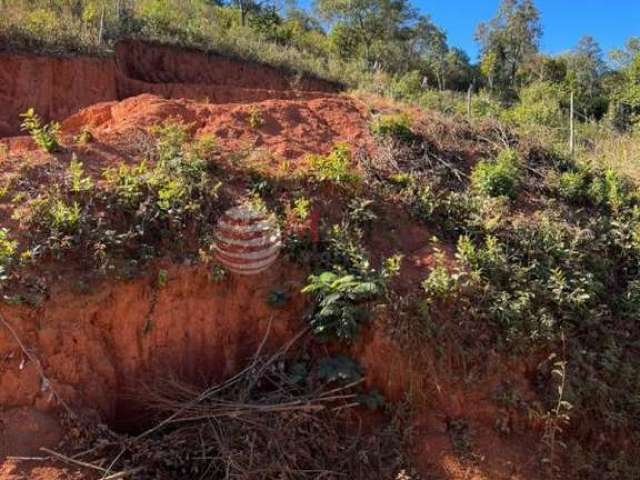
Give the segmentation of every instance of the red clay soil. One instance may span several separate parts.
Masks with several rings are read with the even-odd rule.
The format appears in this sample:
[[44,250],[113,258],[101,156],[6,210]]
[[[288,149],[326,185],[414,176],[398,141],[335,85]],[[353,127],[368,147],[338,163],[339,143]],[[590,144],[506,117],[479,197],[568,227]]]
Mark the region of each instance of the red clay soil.
[[[326,154],[336,142],[348,142],[353,148],[370,147],[371,141],[363,108],[347,97],[335,96],[304,100],[266,100],[258,103],[232,104],[217,104],[198,102],[191,100],[169,100],[150,94],[144,94],[118,102],[106,102],[86,108],[62,122],[64,133],[75,134],[82,128],[88,128],[99,141],[114,145],[159,122],[171,117],[193,125],[195,135],[213,134],[220,145],[229,151],[263,149],[281,158],[294,159],[309,154],[317,153]],[[258,110],[262,119],[261,124],[253,129],[250,125],[251,110]]]
[[[0,312],[30,352],[40,362],[52,388],[43,383],[36,364],[25,356],[8,329],[0,327],[0,480],[88,478],[81,472],[73,472],[36,462],[1,461],[6,455],[39,455],[39,446],[55,446],[61,434],[54,413],[60,408],[52,389],[74,408],[94,411],[113,426],[127,428],[139,421],[127,395],[144,383],[172,373],[184,380],[213,381],[235,373],[255,351],[270,326],[267,349],[278,347],[302,327],[306,301],[299,292],[307,274],[281,259],[273,268],[253,278],[232,277],[220,283],[212,282],[206,267],[163,265],[169,273],[165,288],[156,287],[157,271],[129,282],[104,281],[81,294],[68,282],[59,281],[39,308],[0,303]],[[176,49],[131,43],[118,47],[116,60],[88,58],[61,59],[0,55],[0,126],[0,137],[18,133],[17,114],[32,106],[47,119],[62,120],[66,156],[77,152],[89,174],[131,158],[140,132],[169,117],[190,123],[195,136],[211,133],[226,151],[255,150],[266,152],[274,168],[301,165],[305,154],[327,154],[336,142],[346,142],[354,148],[372,148],[366,109],[357,100],[330,93],[336,86],[309,79],[300,80],[279,70]],[[495,421],[510,413],[498,409],[492,397],[501,380],[519,378],[518,390],[528,392],[529,367],[488,353],[483,366],[487,373],[482,384],[470,384],[467,378],[456,378],[453,372],[469,372],[470,367],[454,355],[457,345],[439,345],[450,356],[438,358],[433,344],[409,350],[391,339],[381,326],[396,321],[384,312],[349,351],[364,366],[369,386],[379,388],[391,402],[408,398],[415,411],[413,452],[417,464],[424,474],[447,479],[533,479],[541,477],[527,459],[533,458],[532,440],[512,419],[513,435],[505,438],[494,429]],[[427,246],[431,232],[390,211],[390,225],[371,245],[376,254],[389,255],[398,250],[405,254],[400,289],[417,285],[432,263],[432,250]],[[28,136],[0,140],[9,148],[9,159],[0,164],[4,176],[27,164],[49,164],[52,158],[37,151]],[[468,462],[454,449],[448,424],[461,418],[469,424],[479,456]],[[284,288],[292,294],[286,309],[273,309],[265,301],[272,288]],[[95,140],[85,147],[74,146],[71,136],[88,127]],[[248,117],[257,109],[264,121],[252,127]]]
[[339,90],[337,85],[305,76],[301,76],[261,64],[252,64],[219,56],[138,42],[123,42],[117,45],[114,58],[102,58],[83,56],[68,58],[56,58],[28,55],[0,54],[0,137],[19,134],[20,125],[19,114],[32,107],[47,121],[63,119],[80,109],[104,101],[119,100],[144,93],[152,93],[168,98],[181,98],[206,99],[208,103],[252,102],[270,99],[308,99],[331,94]]

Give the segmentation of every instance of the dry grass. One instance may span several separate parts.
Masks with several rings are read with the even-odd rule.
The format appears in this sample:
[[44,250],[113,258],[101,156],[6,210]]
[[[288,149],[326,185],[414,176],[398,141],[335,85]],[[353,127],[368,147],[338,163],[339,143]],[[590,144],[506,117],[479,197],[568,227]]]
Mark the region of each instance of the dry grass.
[[592,143],[591,148],[580,155],[580,159],[593,164],[612,169],[626,175],[632,179],[636,184],[640,184],[640,132],[623,134],[619,134],[611,131],[607,131],[599,134],[597,140]]

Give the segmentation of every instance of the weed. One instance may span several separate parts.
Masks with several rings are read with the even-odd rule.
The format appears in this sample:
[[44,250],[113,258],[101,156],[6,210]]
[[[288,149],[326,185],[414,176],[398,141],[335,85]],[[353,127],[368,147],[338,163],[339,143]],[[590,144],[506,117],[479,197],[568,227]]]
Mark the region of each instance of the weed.
[[5,280],[9,268],[14,259],[18,245],[16,241],[9,238],[9,231],[5,228],[0,228],[0,281]]
[[70,183],[70,191],[76,193],[86,192],[90,190],[95,186],[91,178],[84,176],[84,171],[82,161],[80,163],[74,153],[68,168],[68,175]]
[[220,283],[224,281],[228,277],[228,273],[226,269],[222,265],[218,264],[214,264],[211,268],[210,275],[210,279],[215,283]]
[[92,142],[94,139],[94,137],[90,130],[85,126],[83,126],[79,134],[74,138],[76,144],[80,145],[81,146],[85,146]]
[[259,129],[264,123],[264,118],[262,110],[257,106],[253,105],[249,110],[248,117],[248,122],[249,126],[253,129]]
[[502,150],[495,161],[482,160],[474,168],[472,174],[472,184],[474,188],[483,193],[492,196],[506,196],[510,198],[515,198],[518,187],[521,181],[521,168],[517,153],[511,149]]
[[162,289],[167,286],[168,280],[168,271],[161,268],[158,272],[156,280],[156,287],[160,289]]
[[337,183],[354,183],[359,181],[359,176],[352,170],[351,163],[351,151],[347,144],[340,143],[335,145],[332,151],[327,156],[317,155],[313,155],[309,157],[309,162],[314,176],[321,181],[333,181]]
[[60,126],[57,122],[53,122],[43,125],[41,120],[33,108],[30,108],[19,116],[23,119],[21,126],[23,130],[28,132],[36,144],[43,150],[49,153],[56,151],[60,147],[59,140]]
[[308,280],[308,284],[302,289],[302,293],[309,293],[315,297],[317,304],[311,317],[310,322],[315,334],[322,337],[333,336],[343,340],[351,340],[357,335],[360,324],[364,321],[366,314],[363,304],[375,298],[380,292],[380,287],[375,281],[362,279],[352,275],[343,275],[333,272],[324,272],[319,275],[311,275]]
[[311,212],[311,202],[308,198],[304,197],[300,197],[294,201],[294,205],[292,209],[297,219],[301,221],[305,221],[309,216]]
[[408,143],[412,142],[417,138],[411,129],[411,122],[409,118],[406,114],[395,114],[393,115],[384,115],[377,118],[370,126],[371,131],[377,138],[388,138],[397,140]]
[[[552,474],[557,474],[559,467],[557,464],[558,458],[557,447],[566,448],[566,444],[558,438],[563,432],[570,420],[569,414],[573,406],[565,399],[566,395],[567,379],[567,364],[566,360],[559,360],[554,363],[554,368],[551,373],[556,377],[557,383],[557,399],[553,408],[546,414],[544,419],[545,423],[544,427],[543,442],[548,450],[547,456],[543,459],[543,463],[547,465]],[[555,358],[555,354],[551,359]]]
[[372,207],[374,203],[373,200],[367,199],[355,198],[348,203],[348,221],[355,226],[361,228],[368,227],[377,219],[377,215],[373,211]]

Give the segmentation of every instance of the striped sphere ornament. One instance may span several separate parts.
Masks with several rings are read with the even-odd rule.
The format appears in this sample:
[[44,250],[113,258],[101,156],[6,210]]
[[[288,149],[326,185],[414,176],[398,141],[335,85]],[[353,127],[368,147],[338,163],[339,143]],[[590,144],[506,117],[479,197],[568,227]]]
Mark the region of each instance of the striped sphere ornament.
[[275,216],[261,210],[250,203],[246,202],[232,208],[225,212],[218,222],[214,234],[214,241],[213,246],[215,258],[230,271],[238,274],[247,275],[257,274],[266,270],[276,261],[282,245],[280,229],[276,221]]

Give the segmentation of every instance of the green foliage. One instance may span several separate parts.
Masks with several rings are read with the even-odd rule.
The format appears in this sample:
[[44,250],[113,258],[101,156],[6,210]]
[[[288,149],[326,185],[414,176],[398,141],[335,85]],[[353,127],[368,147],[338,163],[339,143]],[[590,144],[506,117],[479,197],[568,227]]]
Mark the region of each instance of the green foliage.
[[316,301],[316,306],[310,319],[310,323],[315,334],[322,337],[334,336],[342,340],[352,340],[358,333],[359,327],[366,317],[365,304],[374,299],[382,292],[381,285],[373,279],[367,279],[348,274],[341,274],[327,271],[317,275],[311,275],[308,280],[308,284],[302,289],[302,293],[312,294]]
[[572,204],[583,204],[588,203],[592,205],[606,207],[613,211],[619,211],[635,202],[636,200],[629,182],[612,170],[601,171],[582,166],[575,169],[560,173],[552,171],[548,174],[547,183],[552,190],[556,191],[559,197]]
[[51,153],[59,148],[59,138],[60,126],[57,122],[53,122],[43,125],[41,120],[33,108],[30,108],[20,116],[23,120],[21,126],[23,130],[28,132],[34,141],[40,148],[46,152]]
[[168,271],[163,269],[160,269],[157,276],[156,283],[157,288],[162,289],[167,286],[168,280]]
[[262,111],[259,107],[253,105],[249,111],[248,117],[248,121],[249,125],[252,129],[259,129],[264,123],[264,119]]
[[359,176],[354,171],[351,165],[352,160],[350,147],[346,144],[340,143],[335,145],[331,152],[327,155],[310,155],[309,162],[313,174],[319,181],[332,181],[338,183],[353,183],[359,181]]
[[343,340],[351,340],[357,335],[360,325],[367,319],[368,305],[386,293],[388,282],[398,274],[402,257],[398,255],[385,259],[381,268],[377,271],[371,267],[366,254],[360,243],[360,233],[359,229],[343,225],[335,225],[330,232],[323,266],[326,270],[317,275],[310,275],[306,286],[302,289],[303,293],[311,294],[315,300],[315,306],[308,319],[315,334],[324,338],[333,337]]
[[565,93],[560,85],[550,82],[534,82],[521,89],[519,93],[520,101],[513,107],[505,112],[503,116],[506,120],[522,127],[531,128],[537,127],[552,128],[559,128],[565,124],[566,120],[561,109],[561,102],[567,98],[567,94]]
[[225,280],[228,276],[228,272],[223,266],[218,264],[214,264],[211,269],[210,276],[211,280],[216,283],[219,283]]
[[304,197],[300,197],[295,200],[293,204],[293,209],[292,209],[298,220],[304,221],[308,218],[311,212],[311,202],[308,198]]
[[500,153],[495,161],[482,160],[474,167],[471,178],[473,187],[483,193],[492,196],[506,196],[514,199],[521,181],[521,167],[517,152],[510,149],[504,149]]
[[73,155],[68,168],[68,173],[70,184],[70,191],[76,193],[86,192],[90,190],[94,187],[94,183],[90,177],[84,176],[84,171],[82,162],[78,161],[77,157]]
[[409,118],[406,114],[394,114],[392,115],[383,115],[377,118],[371,125],[371,130],[374,135],[379,138],[389,138],[409,143],[415,140],[416,136],[411,129],[411,122]]
[[9,267],[14,260],[18,245],[16,240],[12,240],[9,236],[9,231],[5,228],[0,228],[0,281],[5,280]]
[[130,166],[124,164],[117,167],[109,167],[103,172],[103,176],[107,184],[109,191],[113,193],[118,204],[129,209],[136,209],[146,191],[147,178],[150,174],[145,161],[136,165]]

